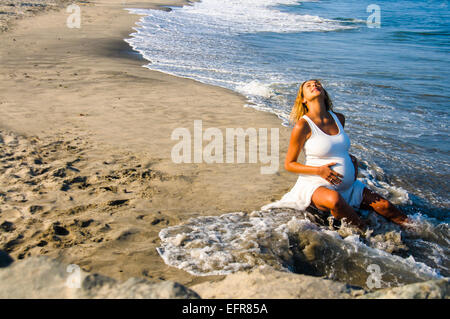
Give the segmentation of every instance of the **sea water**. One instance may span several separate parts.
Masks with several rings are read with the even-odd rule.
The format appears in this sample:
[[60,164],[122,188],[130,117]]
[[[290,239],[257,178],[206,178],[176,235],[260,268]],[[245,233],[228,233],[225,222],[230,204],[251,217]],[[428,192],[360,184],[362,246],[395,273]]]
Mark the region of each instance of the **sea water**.
[[[143,15],[134,31],[126,41],[150,62],[144,67],[228,88],[247,96],[247,106],[276,114],[280,119],[280,125],[289,125],[287,120],[300,84],[307,79],[319,78],[333,100],[334,110],[346,116],[346,131],[352,142],[351,151],[359,160],[360,180],[399,206],[419,225],[414,234],[398,229],[388,230],[376,240],[363,237],[362,241],[339,235],[336,230],[316,229],[309,232],[319,232],[318,242],[329,246],[332,241],[342,249],[339,260],[329,269],[319,269],[321,262],[314,262],[314,258],[302,264],[311,272],[338,278],[343,276],[342,268],[349,256],[348,247],[353,247],[358,251],[364,247],[364,256],[377,256],[394,267],[400,258],[425,273],[440,276],[449,276],[449,170],[450,158],[449,127],[450,63],[448,56],[450,49],[450,14],[448,1],[415,1],[411,0],[377,1],[375,12],[371,1],[349,0],[329,1],[267,0],[203,0],[190,6],[173,7],[171,11],[128,9],[131,13]],[[295,214],[284,221],[275,219],[273,226],[268,220],[257,222],[261,227],[267,223],[279,230],[277,235],[289,239],[280,249],[256,243],[254,247],[230,253],[236,243],[230,236],[220,236],[220,229],[229,217],[223,216],[202,220],[204,227],[217,228],[219,233],[197,241],[197,245],[211,251],[187,250],[166,246],[173,233],[190,239],[198,231],[191,227],[169,229],[161,233],[162,245],[160,252],[166,262],[197,274],[222,273],[269,262],[294,271],[303,271],[292,260],[286,261],[277,252],[294,254],[297,261],[299,252],[292,251],[290,241],[298,242],[305,231],[297,233],[287,226]],[[249,227],[256,220],[236,214],[238,222]],[[366,263],[361,262],[356,275],[367,268],[370,257],[361,257]],[[208,244],[216,238],[222,244],[212,249]],[[399,275],[399,282],[415,281],[411,277]],[[378,25],[373,24],[372,14],[378,14]],[[237,260],[232,258],[234,253],[244,257]],[[324,230],[334,232],[338,237],[327,234]],[[244,263],[245,258],[250,258],[254,262]],[[390,250],[391,245],[404,248]],[[191,266],[197,262],[205,267]],[[215,266],[205,265],[215,260]]]

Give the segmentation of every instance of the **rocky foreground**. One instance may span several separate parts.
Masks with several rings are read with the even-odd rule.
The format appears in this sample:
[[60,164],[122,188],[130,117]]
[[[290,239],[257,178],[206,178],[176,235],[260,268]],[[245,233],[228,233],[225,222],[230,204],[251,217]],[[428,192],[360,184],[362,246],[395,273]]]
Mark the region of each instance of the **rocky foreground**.
[[43,256],[29,258],[15,262],[8,254],[0,251],[0,298],[35,298],[102,299],[125,298],[166,299],[197,299],[201,298],[214,299],[304,299],[346,299],[353,298],[388,299],[448,299],[450,295],[450,279],[434,280],[370,292],[360,288],[316,277],[276,271],[269,267],[264,267],[248,272],[238,272],[225,277],[221,282],[207,282],[193,286],[190,289],[176,282],[168,281],[153,283],[145,279],[133,278],[120,282],[112,278],[96,274],[89,274],[71,265],[67,265]]

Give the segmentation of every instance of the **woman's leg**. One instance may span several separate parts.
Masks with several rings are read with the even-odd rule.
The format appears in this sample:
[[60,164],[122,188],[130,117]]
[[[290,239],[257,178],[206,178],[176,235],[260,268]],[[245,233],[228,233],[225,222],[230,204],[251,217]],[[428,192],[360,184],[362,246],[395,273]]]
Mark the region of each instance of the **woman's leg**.
[[403,225],[408,222],[407,216],[401,212],[398,208],[378,194],[365,187],[363,190],[363,199],[360,206],[361,209],[372,210],[388,219],[396,224]]
[[337,219],[346,218],[348,222],[359,227],[359,228],[363,228],[367,225],[362,221],[354,210],[343,198],[337,191],[328,189],[328,188],[321,186],[316,189],[311,198],[312,204],[317,208],[324,211],[329,212]]

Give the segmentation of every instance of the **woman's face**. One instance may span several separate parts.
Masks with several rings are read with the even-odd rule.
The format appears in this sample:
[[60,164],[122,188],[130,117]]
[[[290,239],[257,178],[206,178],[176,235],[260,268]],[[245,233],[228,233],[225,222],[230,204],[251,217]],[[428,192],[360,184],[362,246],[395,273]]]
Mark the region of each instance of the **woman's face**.
[[303,103],[305,103],[310,100],[312,100],[323,94],[323,88],[319,82],[315,80],[311,80],[304,83],[303,88]]

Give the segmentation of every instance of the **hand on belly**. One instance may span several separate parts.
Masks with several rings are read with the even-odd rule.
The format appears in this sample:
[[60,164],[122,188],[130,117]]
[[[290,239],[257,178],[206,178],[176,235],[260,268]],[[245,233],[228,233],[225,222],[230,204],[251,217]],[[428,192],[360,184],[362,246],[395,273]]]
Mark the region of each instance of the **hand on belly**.
[[355,171],[354,166],[349,156],[347,160],[347,157],[340,160],[333,159],[335,160],[332,161],[337,163],[329,168],[333,169],[332,170],[342,175],[341,182],[333,185],[334,189],[339,191],[348,189],[353,183],[354,181]]
[[[334,189],[339,191],[347,189],[353,185],[355,177],[355,168],[351,159],[349,155],[338,156],[323,158],[316,158],[306,161],[305,165],[317,166],[324,167],[320,170],[320,174],[316,177],[318,182],[326,182],[330,187],[330,189]],[[340,179],[337,181],[336,179]]]

